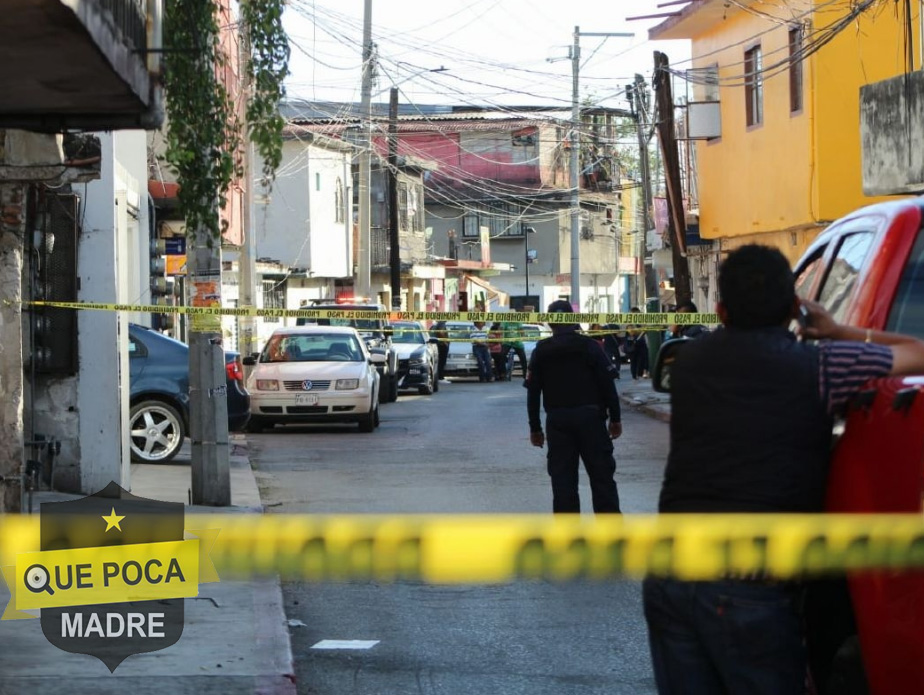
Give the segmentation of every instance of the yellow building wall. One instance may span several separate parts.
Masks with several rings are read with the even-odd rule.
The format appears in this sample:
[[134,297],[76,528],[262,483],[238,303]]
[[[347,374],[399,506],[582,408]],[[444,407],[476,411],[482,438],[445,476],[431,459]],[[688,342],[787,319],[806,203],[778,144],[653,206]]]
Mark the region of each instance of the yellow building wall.
[[693,41],[694,66],[702,69],[718,62],[720,86],[721,138],[697,142],[697,156],[701,237],[711,239],[749,235],[799,227],[811,223],[812,172],[810,167],[811,119],[806,109],[790,114],[789,72],[784,70],[765,79],[763,86],[763,123],[747,127],[744,81],[744,52],[759,43],[765,68],[788,54],[788,35],[786,26],[780,26],[756,39],[751,38],[768,29],[767,21],[741,12]]
[[[816,164],[819,185],[817,215],[824,220],[834,220],[859,207],[892,198],[863,196],[862,189],[860,122],[860,86],[900,75],[904,70],[904,30],[899,18],[902,14],[901,6],[888,2],[881,2],[819,51],[814,58],[815,79],[813,100],[815,104],[817,153]],[[845,15],[850,3],[846,0],[815,14],[814,22],[816,31],[823,29],[837,17]],[[920,4],[916,1],[913,5],[913,32],[920,26],[917,18]],[[914,38],[914,67],[919,67],[920,53]]]
[[[790,113],[787,24],[776,25],[748,12],[733,13],[693,39],[693,67],[720,66],[721,138],[697,143],[701,237],[722,240],[723,250],[749,243],[767,243],[778,247],[794,261],[827,223],[857,208],[883,199],[863,196],[861,182],[861,150],[859,120],[859,86],[893,76],[902,72],[902,30],[891,3],[882,2],[876,10],[848,28],[803,63],[803,110]],[[763,124],[747,127],[744,81],[744,51],[760,43],[764,70],[768,73],[763,82]],[[824,10],[814,15],[805,38],[845,14],[851,0],[830,4],[830,0],[814,0],[815,4],[825,4]],[[790,2],[790,17],[800,14],[799,2]]]
[[617,221],[617,255],[621,257],[629,257],[638,255],[639,232],[642,228],[641,219],[641,188],[638,183],[630,180],[624,180],[620,183],[623,187],[620,193],[621,198],[620,215]]

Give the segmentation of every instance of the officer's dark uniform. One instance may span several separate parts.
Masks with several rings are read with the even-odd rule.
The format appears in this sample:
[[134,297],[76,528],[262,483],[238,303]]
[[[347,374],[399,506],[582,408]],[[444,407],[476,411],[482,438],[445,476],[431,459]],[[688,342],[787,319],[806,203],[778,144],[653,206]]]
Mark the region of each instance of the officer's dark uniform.
[[546,437],[548,445],[548,469],[553,491],[553,512],[558,513],[578,513],[580,509],[578,486],[578,458],[582,459],[590,480],[594,511],[598,513],[616,513],[620,511],[618,494],[614,476],[616,466],[606,422],[607,414],[612,422],[620,422],[620,405],[614,382],[615,368],[596,341],[576,332],[578,326],[553,326],[555,333],[552,337],[539,341],[531,356],[526,384],[528,391],[527,404],[530,429],[533,433],[542,432],[540,416],[540,393],[546,414]]

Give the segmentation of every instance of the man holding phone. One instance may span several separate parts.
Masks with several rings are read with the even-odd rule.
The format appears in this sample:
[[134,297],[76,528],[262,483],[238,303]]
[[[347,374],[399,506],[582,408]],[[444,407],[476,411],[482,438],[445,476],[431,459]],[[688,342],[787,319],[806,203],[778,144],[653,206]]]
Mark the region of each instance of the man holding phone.
[[[831,442],[832,416],[872,378],[924,372],[924,342],[909,336],[840,325],[818,304],[797,299],[790,263],[777,249],[749,244],[730,253],[719,270],[721,328],[684,346],[671,365],[670,449],[659,504],[660,513],[807,513],[823,511]],[[721,693],[780,695],[803,692],[807,666],[799,611],[801,586],[762,574],[725,576],[714,581],[690,582],[651,577],[644,581],[643,597],[656,682],[661,695]],[[794,317],[800,321],[799,332],[805,338],[823,340],[818,345],[801,342],[788,328]]]

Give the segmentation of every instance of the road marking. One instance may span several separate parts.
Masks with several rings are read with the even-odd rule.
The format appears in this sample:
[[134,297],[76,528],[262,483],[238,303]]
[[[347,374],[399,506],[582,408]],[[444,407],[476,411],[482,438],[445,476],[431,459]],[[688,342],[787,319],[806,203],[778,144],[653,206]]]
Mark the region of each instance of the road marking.
[[315,649],[369,649],[379,643],[379,640],[321,640],[310,648]]

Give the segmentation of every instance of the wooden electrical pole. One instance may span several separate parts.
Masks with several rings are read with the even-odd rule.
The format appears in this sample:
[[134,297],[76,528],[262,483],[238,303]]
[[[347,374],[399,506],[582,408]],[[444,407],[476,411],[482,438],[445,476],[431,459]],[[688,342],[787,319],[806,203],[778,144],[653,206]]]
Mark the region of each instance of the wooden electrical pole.
[[690,302],[692,298],[692,292],[685,240],[686,227],[678,146],[675,132],[674,109],[668,58],[664,53],[655,50],[653,88],[656,96],[657,110],[656,124],[662,155],[667,191],[667,198],[671,231],[671,243],[674,277],[675,303],[679,305]]
[[648,230],[654,228],[652,213],[653,200],[648,143],[645,115],[648,111],[649,101],[644,78],[641,74],[635,74],[634,83],[627,86],[627,92],[636,126],[639,151],[639,174],[641,181],[641,198],[642,206],[640,240],[637,250],[638,261],[635,306],[643,306],[647,303],[649,267],[645,264],[649,254],[647,246]]

